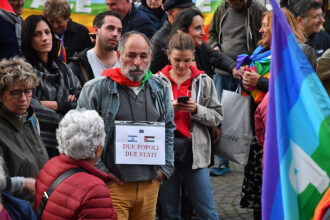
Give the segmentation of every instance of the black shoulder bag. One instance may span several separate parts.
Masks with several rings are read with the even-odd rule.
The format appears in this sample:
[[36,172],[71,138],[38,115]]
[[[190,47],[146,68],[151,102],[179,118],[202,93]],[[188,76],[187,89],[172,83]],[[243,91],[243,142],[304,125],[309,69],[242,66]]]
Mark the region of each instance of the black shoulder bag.
[[38,220],[41,220],[42,214],[46,206],[48,200],[55,188],[66,179],[76,173],[81,172],[87,172],[87,171],[81,168],[77,167],[78,168],[75,168],[68,170],[59,176],[52,184],[49,188],[47,192],[44,192],[39,206],[37,210],[36,211],[36,215]]

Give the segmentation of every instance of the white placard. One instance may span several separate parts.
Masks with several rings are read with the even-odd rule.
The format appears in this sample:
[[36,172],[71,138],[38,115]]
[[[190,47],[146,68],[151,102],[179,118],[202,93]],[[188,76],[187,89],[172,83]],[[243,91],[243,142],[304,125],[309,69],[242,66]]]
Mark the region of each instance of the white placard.
[[124,121],[115,121],[115,164],[127,164],[150,165],[165,165],[165,124],[159,122],[149,123],[136,122],[136,123]]

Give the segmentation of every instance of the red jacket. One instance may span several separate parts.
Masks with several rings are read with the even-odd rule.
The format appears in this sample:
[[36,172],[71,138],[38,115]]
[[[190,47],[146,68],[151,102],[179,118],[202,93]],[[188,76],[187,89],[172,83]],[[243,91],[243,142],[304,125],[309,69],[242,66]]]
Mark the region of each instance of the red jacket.
[[[162,70],[158,72],[158,74],[162,73],[164,75],[171,81],[172,87],[172,92],[174,100],[177,100],[177,97],[182,96],[190,96],[191,98],[191,90],[192,82],[193,78],[194,78],[201,74],[204,74],[204,71],[199,70],[194,66],[190,66],[192,73],[191,77],[185,81],[179,86],[175,81],[170,75],[169,72],[172,68],[172,66],[170,65],[166,65]],[[185,137],[190,137],[190,113],[188,112],[177,111],[175,114],[174,121],[176,125],[176,128],[175,135],[179,135]]]
[[111,199],[109,191],[105,183],[110,180],[109,176],[83,160],[75,160],[62,154],[60,156],[52,158],[51,160],[47,162],[39,173],[36,181],[35,210],[39,207],[43,192],[47,191],[50,186],[61,174],[70,169],[78,167],[82,168],[88,172],[79,172],[69,177],[57,186],[49,198],[41,219],[117,219],[117,215]]

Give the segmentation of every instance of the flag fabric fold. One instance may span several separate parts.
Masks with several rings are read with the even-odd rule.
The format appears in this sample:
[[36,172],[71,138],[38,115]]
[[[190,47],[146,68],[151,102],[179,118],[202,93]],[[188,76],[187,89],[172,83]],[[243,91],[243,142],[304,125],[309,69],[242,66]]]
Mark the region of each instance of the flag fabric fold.
[[267,117],[262,194],[262,220],[289,220],[312,219],[315,208],[329,186],[330,166],[330,100],[318,77],[303,53],[278,4],[275,0],[270,0],[273,7],[271,74],[269,84],[269,96]]

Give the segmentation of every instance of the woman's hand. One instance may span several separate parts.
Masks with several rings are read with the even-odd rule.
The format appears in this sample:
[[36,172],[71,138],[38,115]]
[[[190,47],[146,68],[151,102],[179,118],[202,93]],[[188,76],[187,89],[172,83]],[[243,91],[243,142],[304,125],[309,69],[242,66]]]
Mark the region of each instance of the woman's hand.
[[177,100],[173,100],[172,103],[173,108],[174,112],[176,112],[180,110],[180,103],[177,102]]
[[180,110],[184,112],[189,112],[193,114],[197,112],[197,105],[191,98],[185,103],[179,103],[180,106]]
[[233,77],[236,79],[240,79],[238,80],[242,79],[242,77],[244,73],[244,67],[241,67],[237,70],[235,66],[232,70]]
[[251,69],[251,73],[250,71],[245,71],[243,77],[243,85],[245,89],[249,88],[251,86],[256,86],[257,83],[259,78],[260,78],[260,75],[258,73]]
[[41,105],[48,108],[53,110],[56,111],[58,110],[58,103],[55,101],[40,101]]
[[220,128],[218,127],[213,127],[212,129],[213,143],[216,143],[220,141],[221,133]]
[[23,189],[28,191],[31,195],[35,196],[35,181],[37,181],[33,178],[24,178],[25,182],[23,188]]
[[75,95],[69,95],[67,101],[70,102],[76,101],[77,99]]

